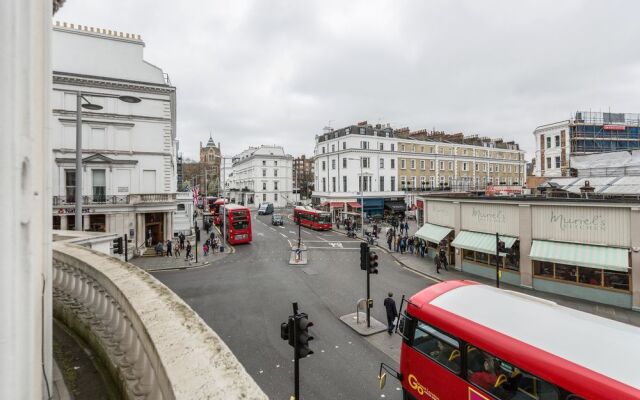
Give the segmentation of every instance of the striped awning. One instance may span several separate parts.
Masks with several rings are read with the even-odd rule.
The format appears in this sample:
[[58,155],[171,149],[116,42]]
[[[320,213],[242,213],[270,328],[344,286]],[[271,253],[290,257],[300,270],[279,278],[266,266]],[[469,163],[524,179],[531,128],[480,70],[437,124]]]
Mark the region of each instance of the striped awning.
[[[495,234],[491,234],[466,231],[460,231],[452,243],[452,246],[459,248],[491,254],[496,254],[496,239]],[[517,239],[514,237],[500,235],[500,240],[504,242],[506,248],[511,248]]]
[[438,243],[454,229],[433,224],[425,223],[416,233],[415,235],[420,238],[427,241],[434,243]]
[[330,208],[343,208],[344,206],[344,202],[330,202]]
[[562,264],[601,269],[606,269],[626,272],[629,267],[628,250],[626,249],[580,244],[535,240],[532,244],[530,255],[531,259],[549,262],[554,262]]

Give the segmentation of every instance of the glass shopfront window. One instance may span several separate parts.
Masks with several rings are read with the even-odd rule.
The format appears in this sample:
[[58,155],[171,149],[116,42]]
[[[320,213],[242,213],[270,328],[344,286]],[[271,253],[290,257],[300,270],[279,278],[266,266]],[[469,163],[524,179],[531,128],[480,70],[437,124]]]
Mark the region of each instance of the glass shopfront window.
[[533,260],[534,276],[550,279],[558,280],[569,283],[626,291],[630,291],[630,272],[624,272],[584,267],[574,266]]
[[[516,241],[506,256],[500,256],[499,261],[500,269],[502,269],[519,272],[519,261],[520,257],[519,248],[519,241]],[[496,262],[496,258],[495,254],[490,254],[482,252],[462,249],[464,260],[474,262],[474,263],[490,267],[495,268]]]

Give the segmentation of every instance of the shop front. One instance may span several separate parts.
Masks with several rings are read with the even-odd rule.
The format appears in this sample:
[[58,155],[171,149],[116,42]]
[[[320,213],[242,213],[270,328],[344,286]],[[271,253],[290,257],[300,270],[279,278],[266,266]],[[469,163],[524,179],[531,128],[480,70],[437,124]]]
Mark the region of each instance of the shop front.
[[444,249],[448,264],[451,265],[455,265],[454,249],[451,245],[454,237],[453,228],[429,223],[425,223],[416,233],[415,236],[426,241],[427,243],[427,255],[432,258],[439,253],[440,249]]

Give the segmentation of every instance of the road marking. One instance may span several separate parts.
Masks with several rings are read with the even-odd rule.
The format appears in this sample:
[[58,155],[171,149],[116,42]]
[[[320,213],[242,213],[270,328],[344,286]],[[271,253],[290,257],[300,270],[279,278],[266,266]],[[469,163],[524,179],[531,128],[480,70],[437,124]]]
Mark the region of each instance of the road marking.
[[297,232],[291,231],[289,231],[289,233],[294,234]]
[[333,248],[343,248],[342,243],[340,242],[329,242],[329,245]]
[[321,247],[315,246],[317,247],[307,247],[307,249],[315,249],[334,250],[349,250],[358,251],[361,249],[357,248],[341,248]]
[[277,230],[273,228],[274,227],[270,227],[268,228],[275,232]]
[[285,229],[285,227],[281,225],[282,226],[278,226],[280,227],[278,228]]
[[287,236],[285,234],[281,233],[280,234],[281,236],[285,238],[287,238]]
[[257,235],[260,236],[264,236],[264,233],[260,232],[258,232]]

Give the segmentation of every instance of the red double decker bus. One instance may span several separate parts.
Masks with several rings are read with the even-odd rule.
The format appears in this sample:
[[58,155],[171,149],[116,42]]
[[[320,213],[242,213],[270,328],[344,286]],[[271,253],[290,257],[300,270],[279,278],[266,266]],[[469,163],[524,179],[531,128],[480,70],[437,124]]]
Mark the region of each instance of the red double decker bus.
[[210,209],[210,212],[213,217],[213,220],[214,224],[218,226],[222,224],[222,220],[220,216],[220,211],[221,213],[220,207],[224,205],[225,203],[225,199],[221,198],[216,200],[211,204],[209,205]]
[[299,223],[304,226],[317,230],[330,230],[332,226],[331,219],[331,215],[327,212],[320,211],[309,207],[298,206],[295,207],[293,216],[295,224]]
[[[640,328],[560,306],[553,302],[468,281],[448,281],[430,287],[414,295],[406,304],[406,311],[402,313],[399,332],[403,338],[398,377],[402,383],[404,399],[457,400],[563,400],[610,399],[623,400],[640,399],[640,373],[636,363],[640,356]],[[381,387],[386,377],[382,370],[392,371],[391,367],[381,364]]]
[[252,240],[252,234],[251,213],[248,207],[241,206],[234,204],[226,204],[220,208],[220,213],[225,213],[226,208],[226,229],[227,241],[231,244],[237,244],[250,243]]

